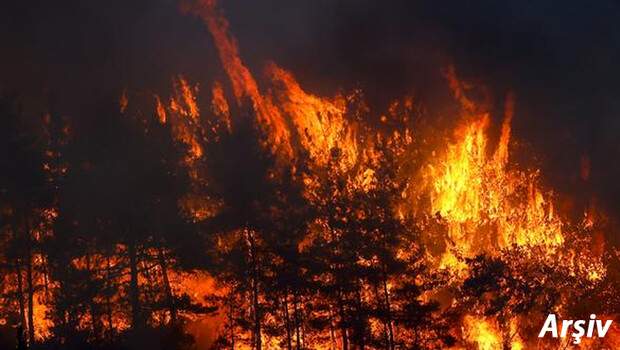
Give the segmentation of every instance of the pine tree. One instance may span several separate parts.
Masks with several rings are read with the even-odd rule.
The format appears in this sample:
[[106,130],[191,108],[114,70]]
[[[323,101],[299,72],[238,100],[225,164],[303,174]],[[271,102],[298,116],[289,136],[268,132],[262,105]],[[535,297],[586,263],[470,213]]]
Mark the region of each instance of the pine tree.
[[0,148],[0,185],[3,231],[8,243],[5,254],[6,264],[12,267],[16,282],[14,294],[19,306],[19,324],[26,332],[29,346],[35,344],[34,299],[38,284],[37,278],[39,274],[34,265],[34,257],[39,251],[39,242],[33,231],[44,221],[44,211],[52,204],[52,192],[46,177],[45,169],[44,146],[32,120],[28,121],[21,111],[15,97],[1,95],[0,100],[0,112],[3,122],[0,134],[2,144]]

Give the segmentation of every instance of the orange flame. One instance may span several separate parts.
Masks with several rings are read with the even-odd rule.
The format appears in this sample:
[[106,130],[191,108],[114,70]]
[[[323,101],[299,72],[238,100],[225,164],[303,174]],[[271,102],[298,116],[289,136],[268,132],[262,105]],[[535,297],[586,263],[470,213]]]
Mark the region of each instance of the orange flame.
[[502,348],[502,339],[497,324],[488,320],[468,315],[463,319],[463,330],[464,336],[467,341],[476,345],[478,350],[497,350]]
[[524,246],[542,246],[552,250],[563,243],[562,222],[555,213],[554,206],[537,184],[538,171],[514,170],[508,167],[509,157],[510,125],[514,112],[514,96],[508,96],[499,142],[493,154],[489,156],[489,142],[487,132],[490,122],[488,113],[473,112],[478,108],[465,95],[452,70],[448,79],[456,97],[462,104],[465,116],[470,120],[456,130],[454,139],[443,152],[422,169],[422,176],[429,203],[427,212],[430,217],[436,216],[446,223],[448,228],[447,247],[440,265],[462,268],[453,252],[468,257],[484,252],[492,254],[500,249],[513,245]]
[[204,21],[213,37],[219,53],[220,59],[232,85],[234,95],[239,106],[243,106],[246,99],[249,100],[258,120],[266,130],[270,138],[270,143],[274,149],[280,148],[290,155],[292,151],[289,144],[290,140],[290,134],[286,124],[278,109],[272,104],[270,100],[262,95],[255,79],[249,69],[245,66],[240,57],[237,42],[228,32],[229,23],[217,8],[215,0],[203,0],[196,12]]
[[228,132],[232,132],[232,125],[230,113],[230,109],[227,101],[225,97],[222,85],[217,81],[213,84],[212,91],[212,99],[211,104],[213,113],[220,118],[220,119],[226,126]]

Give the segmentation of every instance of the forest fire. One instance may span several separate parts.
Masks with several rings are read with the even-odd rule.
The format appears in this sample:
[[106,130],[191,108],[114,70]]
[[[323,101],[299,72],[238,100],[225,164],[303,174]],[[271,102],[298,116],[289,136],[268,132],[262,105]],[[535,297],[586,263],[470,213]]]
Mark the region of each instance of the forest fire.
[[[489,120],[486,115],[457,131],[458,143],[447,147],[446,159],[437,165],[430,164],[424,178],[429,183],[430,215],[436,214],[448,223],[448,245],[446,254],[452,254],[451,250],[457,247],[459,256],[471,257],[482,252],[491,253],[513,245],[526,246],[541,246],[552,250],[563,243],[562,224],[560,220],[554,213],[553,203],[548,202],[535,183],[538,174],[507,170],[509,129],[509,118],[505,121],[499,146],[491,158],[487,157],[487,137],[485,133]],[[444,255],[443,261],[455,261],[454,257]]]
[[[168,76],[168,88],[135,89],[130,85],[121,87],[105,117],[85,126],[51,110],[35,128],[23,122],[20,107],[0,93],[0,111],[8,120],[0,138],[9,151],[3,153],[0,193],[0,347],[23,349],[387,349],[513,349],[607,349],[619,347],[620,331],[615,321],[619,310],[618,252],[610,238],[612,219],[583,193],[573,195],[586,205],[564,205],[574,198],[551,187],[539,163],[527,161],[534,156],[521,148],[512,124],[520,117],[516,93],[509,92],[495,105],[476,92],[479,87],[460,78],[454,64],[439,68],[448,98],[442,101],[454,115],[440,120],[415,95],[393,96],[386,110],[373,109],[362,88],[321,96],[274,62],[267,62],[261,75],[252,73],[220,4],[214,0],[180,2],[180,12],[188,19],[200,21],[213,40],[222,74],[209,82],[185,73]],[[587,320],[590,314],[605,315],[606,330],[573,342],[564,336],[538,336],[549,315],[563,319]],[[574,181],[589,182],[594,175],[589,157],[580,158]]]

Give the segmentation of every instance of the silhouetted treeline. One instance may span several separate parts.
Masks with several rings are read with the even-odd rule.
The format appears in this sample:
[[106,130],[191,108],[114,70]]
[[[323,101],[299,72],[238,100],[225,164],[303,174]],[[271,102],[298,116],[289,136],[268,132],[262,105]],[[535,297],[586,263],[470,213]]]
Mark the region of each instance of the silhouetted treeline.
[[[395,203],[407,185],[399,176],[399,159],[394,149],[378,139],[375,161],[368,164],[375,182],[356,186],[358,170],[339,167],[340,149],[332,149],[326,165],[313,165],[302,151],[293,163],[285,165],[266,147],[250,113],[240,113],[231,130],[199,141],[205,155],[187,166],[187,147],[173,138],[172,126],[131,110],[119,111],[117,106],[103,107],[88,126],[73,124],[53,113],[35,119],[22,116],[17,99],[10,96],[0,97],[0,207],[1,211],[0,252],[0,320],[0,349],[191,349],[201,346],[189,331],[199,318],[218,325],[218,334],[207,341],[213,348],[290,349],[444,349],[460,342],[459,326],[463,316],[473,311],[499,319],[505,350],[514,336],[508,320],[535,310],[548,313],[571,296],[576,305],[564,304],[565,309],[579,314],[579,301],[594,295],[610,295],[601,312],[618,312],[616,271],[593,289],[546,261],[535,260],[515,247],[494,257],[480,256],[472,260],[462,259],[472,272],[458,285],[444,272],[430,268],[420,234],[425,227],[395,214]],[[200,217],[185,209],[189,201],[209,212]],[[206,276],[203,289],[187,282],[187,276]]]

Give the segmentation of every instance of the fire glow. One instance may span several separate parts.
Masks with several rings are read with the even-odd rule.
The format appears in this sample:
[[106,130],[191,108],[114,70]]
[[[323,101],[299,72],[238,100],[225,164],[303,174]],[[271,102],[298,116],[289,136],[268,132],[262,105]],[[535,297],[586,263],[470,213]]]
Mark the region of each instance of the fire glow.
[[[448,132],[433,133],[416,123],[423,117],[413,96],[395,97],[386,112],[371,111],[365,104],[363,91],[342,92],[329,97],[315,95],[298,82],[292,73],[272,62],[257,76],[245,64],[231,27],[215,0],[182,5],[183,12],[203,21],[213,40],[227,81],[198,82],[183,74],[171,77],[170,91],[144,93],[123,89],[117,103],[122,122],[139,124],[137,137],[170,141],[180,157],[153,162],[168,169],[167,175],[187,173],[186,191],[172,201],[184,223],[169,225],[180,232],[170,237],[160,233],[168,223],[148,226],[139,238],[106,236],[90,240],[80,234],[107,230],[114,220],[95,217],[93,226],[81,228],[82,215],[63,222],[58,201],[38,210],[40,225],[19,223],[9,205],[0,209],[15,221],[6,230],[8,238],[27,245],[12,262],[16,271],[0,276],[9,311],[0,314],[0,324],[22,324],[30,345],[54,340],[63,345],[71,341],[67,334],[78,334],[88,341],[114,342],[116,335],[175,326],[191,334],[200,348],[255,349],[514,349],[565,349],[568,329],[545,317],[548,313],[567,315],[582,312],[570,300],[590,294],[610,295],[609,262],[617,262],[617,255],[597,233],[604,228],[604,214],[591,207],[577,220],[562,212],[557,195],[544,184],[544,175],[535,167],[517,163],[512,157],[512,121],[518,117],[517,97],[510,93],[502,100],[503,116],[492,115],[490,107],[471,98],[471,86],[459,78],[453,66],[444,67],[443,76],[459,112],[456,124],[432,126]],[[586,329],[573,333],[574,343],[593,350],[618,343],[618,330],[591,317]],[[30,250],[45,250],[46,237],[61,229],[78,233],[79,253],[69,259]],[[44,171],[50,182],[62,183],[66,172],[91,173],[97,164],[82,160],[66,167],[59,152],[50,149]],[[232,182],[243,171],[225,154],[248,144],[247,163],[264,156],[258,178]],[[250,189],[251,201],[233,196],[236,190],[252,180],[270,190]],[[165,197],[157,192],[148,216],[157,216]],[[67,289],[89,295],[87,301],[73,305]],[[64,268],[86,282],[68,286]],[[186,231],[197,232],[191,245],[179,239]],[[186,251],[204,250],[204,255],[184,261]],[[214,166],[233,166],[233,171],[220,173]],[[493,120],[501,120],[498,135],[493,134]],[[130,210],[113,214],[145,217]],[[576,329],[587,323],[583,320],[572,322]],[[67,126],[63,137],[72,138]],[[585,179],[590,169],[580,169]],[[593,339],[595,326],[600,339]]]

